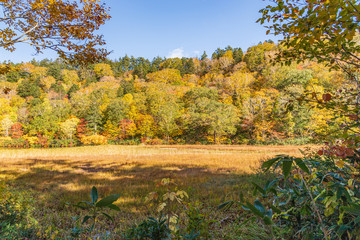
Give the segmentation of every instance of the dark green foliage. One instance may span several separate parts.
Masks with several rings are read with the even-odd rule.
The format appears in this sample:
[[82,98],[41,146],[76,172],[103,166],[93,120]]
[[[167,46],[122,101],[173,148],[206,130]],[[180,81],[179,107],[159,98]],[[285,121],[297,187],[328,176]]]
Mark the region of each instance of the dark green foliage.
[[85,117],[85,119],[87,123],[87,128],[92,130],[91,131],[95,134],[96,134],[101,131],[103,124],[103,116],[100,111],[99,105],[97,104],[92,104],[87,110]]
[[131,80],[129,81],[122,81],[120,86],[117,92],[117,96],[119,97],[123,97],[125,95],[129,93],[133,93],[135,92],[134,81],[135,80]]
[[30,97],[39,98],[41,95],[41,89],[38,85],[38,83],[33,81],[27,80],[23,80],[19,85],[17,89],[17,91],[18,95],[24,98]]
[[73,93],[78,92],[76,91],[80,90],[79,86],[77,84],[73,84],[70,88],[67,93],[69,99],[71,98]]
[[[212,59],[218,59],[224,56],[227,51],[231,51],[233,53],[233,57],[234,61],[235,64],[241,62],[243,57],[243,52],[241,48],[234,48],[230,46],[227,46],[227,47],[223,49],[219,48],[218,47],[212,55]],[[205,51],[203,55],[200,60],[204,60],[207,56],[206,53]],[[206,57],[202,58],[204,57],[203,56],[206,56]]]
[[60,65],[58,64],[52,64],[48,67],[47,74],[47,75],[51,76],[55,78],[57,82],[62,80],[61,70],[62,70]]
[[223,56],[226,52],[226,50],[224,49],[217,48],[213,54],[212,55],[212,59],[218,59]]
[[160,70],[160,65],[164,60],[164,59],[158,56],[159,57],[155,57],[152,61],[151,64],[151,68],[150,72],[155,72]]
[[16,71],[12,71],[14,72],[8,72],[10,73],[6,74],[6,80],[9,82],[18,82],[18,81],[21,77],[20,72]]
[[129,230],[127,232],[125,235],[125,239],[130,240],[164,240],[171,239],[170,236],[171,236],[171,232],[169,228],[166,223],[166,218],[162,218],[161,215],[158,219],[151,217],[139,224],[140,225],[135,226]]
[[200,60],[205,60],[208,56],[206,53],[206,52],[205,50],[201,56]]
[[126,118],[126,116],[127,108],[129,107],[127,103],[120,99],[116,99],[108,105],[104,113],[105,120],[106,122],[109,121],[113,124],[116,125],[118,125],[121,120]]
[[146,75],[150,72],[151,64],[149,60],[142,57],[135,59],[132,57],[131,59],[133,63],[133,68],[134,74],[140,77],[141,78],[145,78]]
[[298,158],[282,155],[264,162],[262,166],[264,171],[281,169],[281,173],[276,179],[268,182],[263,188],[254,182],[255,189],[254,194],[261,193],[261,199],[257,200],[253,205],[242,198],[240,202],[227,202],[221,205],[221,208],[228,207],[235,203],[240,204],[244,209],[249,210],[272,229],[275,227],[282,228],[293,236],[299,239],[355,239],[359,235],[360,223],[358,220],[360,215],[360,191],[358,187],[359,181],[353,178],[353,169],[347,160],[328,155],[319,156],[315,155],[304,158]]
[[241,62],[243,57],[243,52],[241,48],[234,48],[233,51],[233,57],[235,64]]
[[215,223],[215,221],[210,220],[210,217],[209,217],[207,212],[203,210],[203,205],[199,202],[195,202],[194,204],[188,203],[187,206],[186,214],[187,218],[186,229],[187,234],[182,234],[183,239],[210,239],[211,235],[210,230],[211,224]]
[[62,99],[64,96],[65,98],[66,92],[62,84],[60,82],[58,83],[52,84],[50,89],[54,90],[54,91],[60,95],[60,99]]
[[[96,187],[93,187],[91,191],[91,201],[82,201],[76,204],[68,204],[76,207],[80,209],[85,210],[89,213],[82,218],[81,224],[84,224],[90,220],[92,220],[92,225],[85,231],[90,232],[94,231],[95,226],[98,221],[98,216],[101,215],[113,222],[115,220],[109,214],[104,211],[105,208],[112,209],[110,210],[120,211],[120,208],[114,204],[119,198],[121,194],[110,195],[99,200],[99,195]],[[71,231],[73,235],[79,235],[83,232],[78,226]],[[76,223],[81,219],[78,217],[74,219]]]

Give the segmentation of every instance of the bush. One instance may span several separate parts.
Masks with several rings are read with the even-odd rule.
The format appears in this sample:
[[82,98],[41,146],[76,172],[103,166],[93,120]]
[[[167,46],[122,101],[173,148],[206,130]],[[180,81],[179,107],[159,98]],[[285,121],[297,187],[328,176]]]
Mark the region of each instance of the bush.
[[135,226],[128,230],[125,235],[125,239],[132,240],[160,240],[171,239],[171,231],[166,223],[167,219],[161,216],[157,219],[150,217],[138,225]]
[[32,217],[33,207],[31,198],[27,195],[9,188],[8,186],[3,183],[0,186],[0,239],[36,239],[36,232],[37,221]]
[[107,138],[101,135],[92,135],[90,136],[85,136],[81,137],[81,142],[85,145],[103,145],[107,144]]
[[4,147],[13,148],[25,148],[29,146],[28,142],[24,139],[23,138],[19,138],[17,139],[13,139],[9,140],[4,143]]
[[147,139],[145,142],[145,144],[150,145],[159,145],[163,144],[163,140],[162,140],[158,138],[155,138],[151,139]]
[[63,147],[73,147],[78,146],[80,142],[78,140],[74,139],[54,139],[53,141],[52,139],[50,146],[53,147],[58,147],[56,148]]
[[[182,236],[187,236],[189,237],[185,239],[189,239],[190,235],[194,237],[191,239],[211,239],[210,227],[212,223],[216,222],[215,221],[211,221],[209,216],[207,215],[209,214],[202,210],[202,204],[199,202],[195,202],[194,204],[188,203],[186,209],[186,215],[187,219],[186,226],[186,230],[187,234]],[[198,237],[200,238],[195,238]]]
[[5,147],[7,147],[5,146],[9,143],[8,142],[12,140],[11,137],[0,137],[0,146]]
[[357,176],[359,175],[359,168],[351,163],[351,158],[343,158],[331,155],[323,155],[324,151],[319,151],[319,154],[311,155],[302,158],[298,158],[286,156],[279,156],[263,163],[263,167],[266,171],[273,168],[276,173],[278,167],[282,170],[276,179],[270,181],[264,186],[260,186],[254,183],[255,189],[255,193],[260,193],[254,203],[250,203],[242,198],[240,202],[235,202],[231,201],[221,205],[221,207],[229,206],[235,203],[239,204],[245,209],[249,210],[265,224],[269,227],[269,234],[272,234],[274,227],[283,229],[296,239],[358,239],[355,237],[360,236],[360,182]]

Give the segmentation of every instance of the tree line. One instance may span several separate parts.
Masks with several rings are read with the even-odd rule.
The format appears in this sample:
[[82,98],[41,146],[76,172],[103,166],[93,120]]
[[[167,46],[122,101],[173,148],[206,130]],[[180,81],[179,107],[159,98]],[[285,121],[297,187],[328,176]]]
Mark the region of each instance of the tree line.
[[[200,58],[165,58],[157,57],[152,60],[125,56],[115,60],[107,60],[93,65],[81,66],[71,65],[60,59],[52,60],[47,59],[25,63],[8,63],[10,70],[0,76],[0,127],[2,135],[0,143],[7,147],[40,146],[72,146],[80,144],[128,143],[137,143],[141,142],[150,144],[167,143],[176,144],[215,143],[232,144],[255,143],[307,143],[317,136],[326,134],[332,129],[327,124],[333,120],[331,111],[319,108],[316,103],[326,93],[336,92],[341,88],[352,87],[352,83],[339,71],[332,70],[320,63],[310,60],[300,64],[294,63],[290,65],[273,64],[269,61],[279,50],[279,46],[270,40],[251,47],[244,53],[241,48],[227,47],[223,49],[219,48],[209,57],[205,51]],[[309,97],[315,102],[301,100]]]

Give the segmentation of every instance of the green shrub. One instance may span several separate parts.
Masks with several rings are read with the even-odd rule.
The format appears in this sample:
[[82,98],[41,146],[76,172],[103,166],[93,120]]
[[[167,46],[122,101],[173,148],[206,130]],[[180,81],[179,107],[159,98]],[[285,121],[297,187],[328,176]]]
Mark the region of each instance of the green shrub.
[[296,239],[357,239],[360,234],[360,182],[357,176],[359,175],[359,169],[354,167],[350,159],[346,159],[330,155],[315,155],[299,158],[282,155],[269,160],[263,163],[263,168],[267,171],[272,168],[277,172],[277,168],[281,168],[277,178],[269,182],[263,186],[254,183],[255,189],[255,194],[260,193],[253,204],[243,198],[239,202],[230,201],[221,205],[221,208],[228,207],[235,203],[241,205],[243,209],[250,211],[267,226],[269,234],[273,234],[274,227],[282,229],[287,232]]
[[117,205],[113,204],[118,200],[120,196],[119,194],[111,195],[105,197],[99,200],[99,195],[96,187],[94,185],[90,194],[91,198],[91,202],[89,201],[82,201],[76,204],[67,204],[74,206],[78,208],[86,211],[87,213],[82,219],[81,224],[82,225],[90,221],[92,222],[91,226],[87,229],[83,229],[78,222],[81,220],[81,216],[74,217],[73,219],[77,225],[75,228],[71,229],[71,235],[74,237],[79,237],[83,233],[92,233],[96,225],[99,221],[99,215],[103,216],[113,222],[114,222],[114,218],[104,211],[105,209],[109,209],[117,211],[120,211],[120,209]]
[[6,185],[3,182],[0,186],[0,239],[24,239],[31,238],[35,239],[37,230],[37,221],[31,216],[34,210],[32,201],[30,197],[26,194],[11,189]]
[[161,216],[157,219],[150,217],[141,223],[140,224],[133,227],[127,231],[124,237],[128,240],[160,240],[171,239],[171,231],[169,227],[166,223],[167,222],[167,218],[162,218],[162,216]]
[[181,236],[186,239],[210,239],[211,236],[210,231],[210,227],[215,221],[210,220],[208,213],[204,212],[202,208],[202,203],[198,202],[194,202],[196,203],[187,203],[186,206],[186,230],[186,234],[182,234]]

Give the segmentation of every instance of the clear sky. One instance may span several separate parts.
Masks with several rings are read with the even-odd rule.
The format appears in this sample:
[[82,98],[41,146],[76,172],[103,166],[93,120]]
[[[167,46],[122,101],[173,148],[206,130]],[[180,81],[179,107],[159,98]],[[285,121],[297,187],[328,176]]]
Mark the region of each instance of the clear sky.
[[[261,15],[257,12],[268,3],[262,0],[106,0],[107,5],[111,7],[111,20],[101,27],[100,33],[104,35],[107,42],[107,49],[113,51],[109,58],[116,59],[125,55],[140,57],[140,56],[151,59],[156,56],[167,57],[193,57],[200,56],[204,50],[210,55],[218,47],[223,48],[229,45],[233,47],[240,47],[245,51],[249,47],[267,39],[278,40],[273,36],[266,36],[266,28],[255,22]],[[34,55],[34,50],[27,46],[17,45],[17,50],[12,53],[0,49],[0,61],[9,60],[16,62],[28,61],[33,58],[40,59],[58,57],[55,53],[48,51],[40,55]]]

